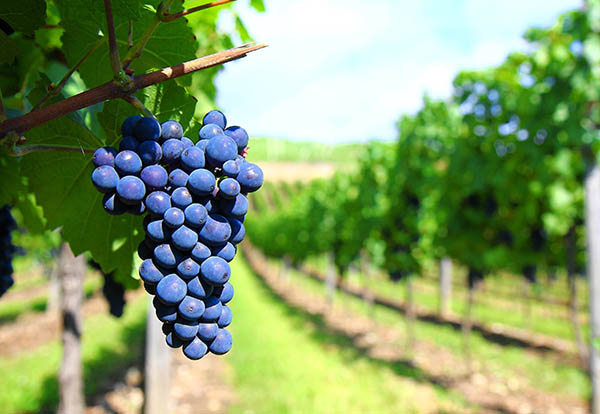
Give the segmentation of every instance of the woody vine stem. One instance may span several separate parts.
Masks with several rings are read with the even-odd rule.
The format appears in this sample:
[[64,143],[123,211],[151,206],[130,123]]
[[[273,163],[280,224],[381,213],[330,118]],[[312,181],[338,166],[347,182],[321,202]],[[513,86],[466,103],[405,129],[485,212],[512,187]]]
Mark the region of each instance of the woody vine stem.
[[[122,63],[120,60],[115,38],[110,0],[104,0],[108,27],[110,56],[114,79],[104,84],[44,107],[38,105],[30,113],[9,120],[4,117],[4,109],[0,94],[0,143],[12,146],[11,155],[18,156],[33,152],[45,151],[86,152],[90,150],[53,146],[22,146],[26,139],[21,134],[40,125],[73,112],[108,100],[120,98],[130,103],[142,112],[148,113],[133,94],[140,89],[188,74],[245,57],[249,53],[263,48],[268,45],[250,43],[210,55],[205,56],[152,72],[132,77],[126,73],[126,69],[133,60],[141,55],[147,41],[160,22],[169,22],[193,12],[228,3],[235,0],[219,0],[176,14],[168,14],[168,8],[173,0],[168,0],[159,6],[155,18],[139,41],[130,50]],[[48,93],[56,95],[67,81],[63,79],[58,86]],[[83,59],[90,55],[89,51]],[[81,60],[76,66],[80,66]],[[73,73],[76,69],[69,72]]]

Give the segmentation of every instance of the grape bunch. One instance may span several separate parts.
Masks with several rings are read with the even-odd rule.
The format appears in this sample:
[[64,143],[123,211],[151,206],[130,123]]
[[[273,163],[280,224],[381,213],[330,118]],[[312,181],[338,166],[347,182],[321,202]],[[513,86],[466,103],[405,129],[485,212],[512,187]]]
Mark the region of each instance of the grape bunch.
[[109,313],[119,319],[123,314],[124,308],[126,302],[125,297],[125,290],[124,286],[116,281],[114,272],[106,273],[102,270],[99,264],[93,260],[89,260],[88,262],[91,267],[99,271],[102,275],[104,279],[104,283],[102,289],[102,293],[109,305]]
[[214,109],[205,115],[197,144],[183,135],[183,128],[178,122],[170,120],[160,124],[154,118],[135,116],[129,117],[123,122],[121,130],[123,137],[118,151],[109,147],[99,148],[92,157],[96,168],[92,174],[92,181],[98,190],[105,194],[103,200],[104,209],[110,214],[145,214],[144,220],[145,240],[138,246],[138,254],[143,261],[139,268],[139,274],[148,293],[155,295],[153,302],[157,316],[162,323],[167,344],[174,348],[182,347],[185,355],[191,359],[199,359],[209,352],[221,355],[229,351],[232,345],[232,337],[225,328],[232,322],[232,313],[227,304],[233,297],[233,286],[229,281],[231,274],[229,263],[235,257],[237,246],[245,236],[244,219],[249,207],[247,195],[259,189],[263,182],[263,172],[258,166],[245,160],[249,134],[239,126],[227,126],[226,115]]
[[6,205],[0,209],[0,297],[13,285],[14,281],[12,277],[13,270],[12,263],[12,259],[16,249],[11,240],[11,233],[16,227],[16,223],[11,214],[9,205]]

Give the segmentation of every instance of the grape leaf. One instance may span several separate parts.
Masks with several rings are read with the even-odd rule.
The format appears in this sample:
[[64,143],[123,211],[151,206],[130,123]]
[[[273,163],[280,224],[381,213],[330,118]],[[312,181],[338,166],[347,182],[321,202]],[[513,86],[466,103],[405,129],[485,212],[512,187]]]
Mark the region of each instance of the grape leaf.
[[251,7],[253,7],[256,11],[260,12],[264,12],[266,9],[263,0],[251,0],[250,3]]
[[20,163],[18,158],[11,157],[0,151],[0,171],[3,171],[0,175],[0,206],[7,204],[13,204],[20,194],[26,190],[26,187],[21,176]]
[[196,99],[187,93],[185,89],[177,84],[174,79],[173,80],[153,85],[138,92],[137,95],[147,108],[162,122],[169,120],[176,120],[181,123],[184,127],[189,124],[194,112],[196,104]]
[[4,32],[0,30],[0,64],[5,63],[11,64],[14,60],[15,56],[17,55],[18,51],[14,43]]
[[136,109],[132,106],[124,101],[120,100],[112,100],[105,103],[102,110],[98,115],[98,120],[107,136],[107,142],[117,145],[117,144],[121,138],[121,125],[126,118],[137,113]]
[[43,0],[20,0],[16,1],[4,1],[0,2],[0,18],[6,21],[16,31],[31,34],[38,28],[45,24],[46,12],[46,2]]
[[[62,227],[63,238],[68,242],[76,255],[89,250],[93,258],[99,263],[105,272],[115,271],[119,280],[131,283],[134,253],[143,237],[140,230],[142,226],[140,217],[128,215],[120,216],[111,216],[102,211],[102,195],[95,190],[90,181],[90,175],[93,169],[90,156],[81,153],[40,152],[27,155],[21,159],[23,171],[27,174],[30,190],[35,194],[38,204],[43,208],[49,230]],[[81,125],[71,119],[63,117],[43,125],[28,132],[28,144],[58,144],[73,147],[95,148],[103,145],[98,138]]]

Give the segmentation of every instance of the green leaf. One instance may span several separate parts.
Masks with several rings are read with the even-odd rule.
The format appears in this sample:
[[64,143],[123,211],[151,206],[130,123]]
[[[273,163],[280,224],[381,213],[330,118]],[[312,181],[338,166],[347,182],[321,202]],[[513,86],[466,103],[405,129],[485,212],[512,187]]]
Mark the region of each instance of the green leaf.
[[37,205],[34,194],[29,193],[20,198],[14,206],[20,211],[24,225],[29,233],[34,234],[42,234],[45,230],[46,222],[41,207]]
[[243,22],[237,13],[235,15],[235,24],[236,30],[238,33],[242,42],[249,42],[253,40]]
[[250,3],[251,7],[253,7],[256,11],[260,12],[264,12],[266,9],[263,0],[251,0]]
[[46,14],[46,2],[43,0],[11,0],[0,2],[0,18],[6,21],[16,31],[31,34],[38,28],[45,24]]
[[174,79],[144,89],[136,94],[147,108],[162,122],[169,120],[176,120],[182,124],[184,128],[189,124],[194,113],[196,103],[196,99],[187,93],[185,89],[177,84]]
[[17,56],[18,52],[17,48],[13,41],[2,31],[0,29],[0,64],[5,63],[11,64],[14,60],[15,56]]
[[[90,175],[93,170],[91,156],[78,153],[46,152],[28,154],[22,160],[22,169],[27,175],[30,190],[35,194],[37,202],[43,208],[49,230],[62,227],[62,235],[77,255],[88,250],[105,272],[115,271],[120,280],[127,280],[133,271],[133,258],[138,244],[143,238],[141,217],[128,215],[120,216],[109,216],[102,208],[102,196],[91,184]],[[81,125],[67,118],[60,118],[32,130],[28,134],[28,144],[59,144],[74,147],[95,148],[103,145],[94,135]]]
[[105,103],[102,110],[98,115],[98,120],[107,136],[107,142],[118,147],[117,144],[121,138],[121,125],[126,118],[137,113],[136,109],[132,106],[124,101],[120,100],[112,100]]
[[10,157],[0,151],[0,171],[3,171],[0,175],[0,206],[7,204],[13,204],[26,189],[21,173],[19,158]]

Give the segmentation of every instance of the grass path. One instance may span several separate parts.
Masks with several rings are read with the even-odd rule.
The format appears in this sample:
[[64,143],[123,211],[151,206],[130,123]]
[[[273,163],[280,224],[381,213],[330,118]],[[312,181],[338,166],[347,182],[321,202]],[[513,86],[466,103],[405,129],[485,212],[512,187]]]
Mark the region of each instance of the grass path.
[[419,382],[411,377],[410,371],[403,377],[365,357],[352,347],[346,346],[347,339],[328,333],[305,316],[299,315],[275,297],[251,272],[241,257],[234,261],[232,271],[236,295],[231,305],[234,313],[233,331],[234,347],[227,359],[233,367],[233,381],[237,396],[237,403],[230,410],[231,414],[240,413],[282,414],[287,413],[393,413],[468,412],[459,398],[441,388]]

